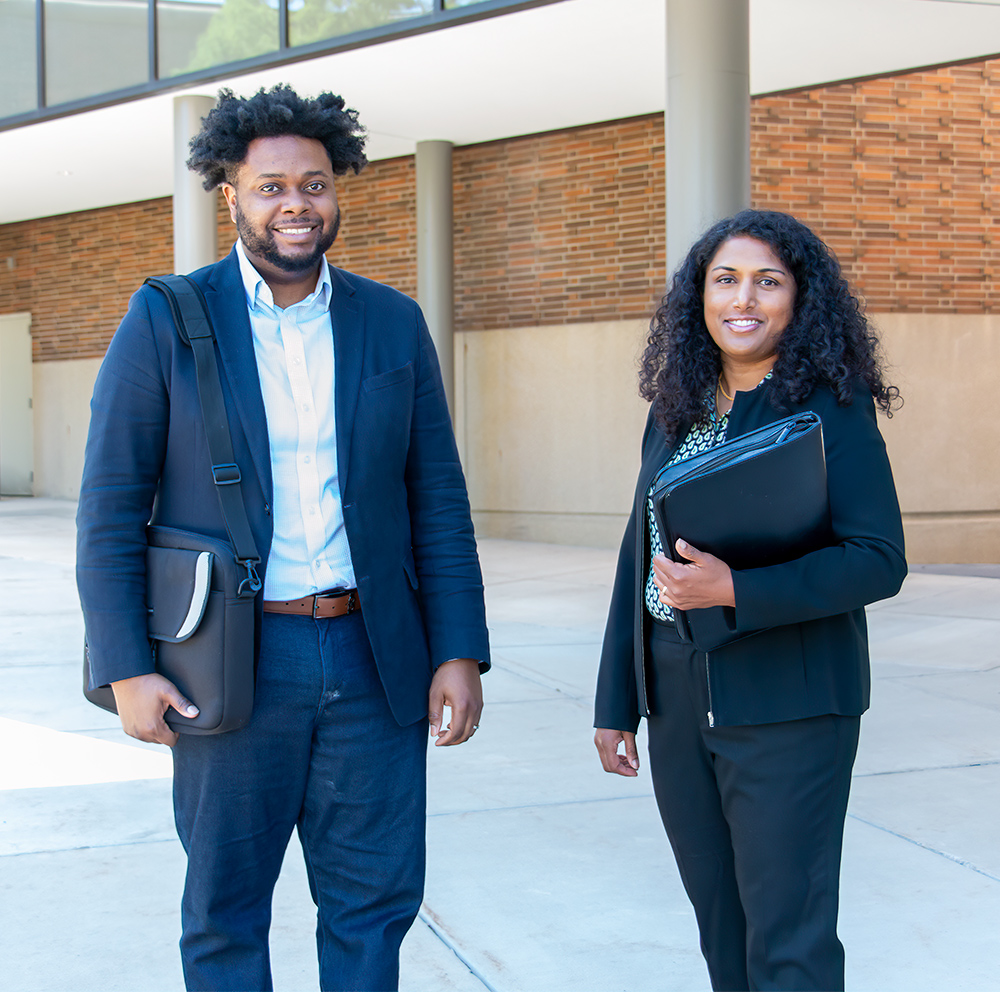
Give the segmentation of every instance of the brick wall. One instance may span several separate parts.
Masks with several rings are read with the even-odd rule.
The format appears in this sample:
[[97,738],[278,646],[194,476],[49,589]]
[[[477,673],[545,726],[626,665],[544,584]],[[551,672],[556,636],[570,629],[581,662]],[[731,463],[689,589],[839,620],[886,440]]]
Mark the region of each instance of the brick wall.
[[[993,230],[1000,205],[992,183],[993,146],[1000,134],[1000,59],[755,99],[752,106],[752,153],[755,206],[788,210],[814,227],[839,254],[848,276],[875,311],[993,313],[1000,303],[992,277],[1000,266]],[[660,115],[650,116],[455,149],[456,326],[462,330],[629,318],[648,314],[665,283],[663,141]],[[165,199],[0,227],[0,312],[32,311],[35,360],[100,356],[134,289],[146,275],[171,269],[171,203]],[[374,163],[359,177],[346,177],[337,185],[345,218],[341,237],[329,255],[336,264],[415,294],[415,195],[412,157]],[[234,232],[220,198],[220,254],[228,250]]]
[[172,260],[170,199],[163,199],[0,226],[0,312],[30,311],[32,315],[33,360],[102,356],[131,294],[147,275],[170,271]]
[[651,301],[662,291],[665,250],[664,141],[662,115],[641,118],[457,149],[454,156],[455,202],[456,328],[463,330],[622,319],[649,313]]
[[752,145],[755,206],[786,210],[812,226],[832,247],[873,311],[984,313],[997,312],[1000,297],[994,275],[1000,272],[1000,250],[995,232],[1000,204],[994,177],[995,148],[1000,139],[1000,59],[753,100]]
[[338,181],[337,188],[342,214],[341,234],[328,256],[335,265],[394,287],[407,295],[416,296],[416,214],[415,165],[412,157],[371,163],[360,176],[348,175]]

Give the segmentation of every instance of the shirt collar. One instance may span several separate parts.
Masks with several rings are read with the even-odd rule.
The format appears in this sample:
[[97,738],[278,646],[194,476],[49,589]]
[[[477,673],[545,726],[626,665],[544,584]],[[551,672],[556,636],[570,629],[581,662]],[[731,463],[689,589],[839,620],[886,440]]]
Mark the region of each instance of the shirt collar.
[[[242,241],[238,239],[235,246],[248,306],[251,311],[258,310],[276,311],[280,309],[274,304],[273,295],[269,286],[247,257]],[[332,283],[329,272],[329,266],[324,259],[321,265],[316,287],[310,295],[292,306],[308,311],[328,309],[332,296]]]

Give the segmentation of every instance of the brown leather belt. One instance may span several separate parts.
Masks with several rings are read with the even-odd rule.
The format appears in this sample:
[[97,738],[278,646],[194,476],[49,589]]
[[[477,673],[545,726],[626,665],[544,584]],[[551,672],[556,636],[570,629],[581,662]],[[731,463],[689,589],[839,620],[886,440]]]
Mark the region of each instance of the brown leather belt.
[[322,594],[310,596],[294,601],[263,601],[263,612],[312,616],[316,618],[333,618],[361,611],[357,589],[341,594]]

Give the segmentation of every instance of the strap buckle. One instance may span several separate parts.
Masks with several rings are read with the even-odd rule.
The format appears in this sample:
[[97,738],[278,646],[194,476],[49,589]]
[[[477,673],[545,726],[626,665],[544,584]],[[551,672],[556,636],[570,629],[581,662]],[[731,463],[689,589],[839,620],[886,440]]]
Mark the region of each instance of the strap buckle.
[[237,484],[241,482],[241,474],[238,465],[234,463],[227,464],[212,465],[212,470],[214,481],[217,486]]
[[237,595],[242,598],[256,595],[262,587],[262,583],[256,570],[256,565],[260,559],[248,559],[240,562],[247,570],[247,577],[242,580],[237,590]]

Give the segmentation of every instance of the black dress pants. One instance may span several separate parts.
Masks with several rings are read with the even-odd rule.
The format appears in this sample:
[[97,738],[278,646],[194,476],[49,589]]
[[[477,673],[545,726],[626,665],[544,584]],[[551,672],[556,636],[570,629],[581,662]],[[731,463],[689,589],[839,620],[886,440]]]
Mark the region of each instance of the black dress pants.
[[650,640],[652,662],[648,727],[650,771],[659,810],[688,895],[694,907],[712,985],[714,990],[785,990],[833,992],[844,988],[844,951],[836,932],[842,839],[861,718],[829,715],[772,724],[709,728],[706,656],[678,639],[672,624],[655,623]]

